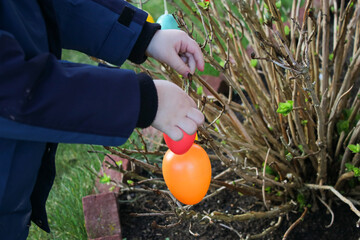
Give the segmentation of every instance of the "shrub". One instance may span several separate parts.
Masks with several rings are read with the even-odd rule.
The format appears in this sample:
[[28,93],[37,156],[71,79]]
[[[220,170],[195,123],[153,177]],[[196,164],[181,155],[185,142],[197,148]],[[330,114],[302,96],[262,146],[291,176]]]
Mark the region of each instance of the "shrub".
[[[206,124],[198,130],[199,144],[206,148],[213,162],[219,161],[226,166],[223,172],[213,177],[212,188],[215,193],[223,186],[242,194],[255,196],[262,201],[268,211],[246,213],[242,215],[217,214],[188,211],[183,208],[176,209],[176,204],[171,205],[176,212],[183,211],[178,217],[195,216],[202,221],[207,217],[213,221],[240,221],[256,218],[274,217],[293,210],[300,211],[316,205],[317,199],[330,208],[333,201],[340,200],[348,204],[353,212],[360,217],[360,213],[353,204],[359,204],[360,196],[359,173],[360,157],[358,149],[360,138],[360,96],[359,83],[360,61],[359,35],[360,23],[359,19],[360,2],[354,1],[329,6],[329,1],[322,1],[322,6],[318,6],[318,1],[306,1],[302,7],[299,1],[291,6],[291,1],[279,1],[269,0],[259,1],[229,0],[197,2],[193,0],[176,0],[171,3],[178,11],[174,14],[179,26],[200,44],[206,61],[205,74],[219,75],[230,89],[225,93],[219,93],[210,86],[199,71],[185,79],[168,66],[149,60],[139,68],[157,78],[165,78],[183,87],[196,102],[206,117]],[[139,153],[149,156],[159,154],[159,150],[150,153],[142,141],[137,149],[137,158],[130,152],[120,148],[108,148],[114,153],[131,160],[136,164],[155,174],[161,174],[161,158],[156,156],[158,164],[144,161]],[[212,95],[206,95],[202,89],[210,91]],[[221,175],[222,181],[216,178]]]

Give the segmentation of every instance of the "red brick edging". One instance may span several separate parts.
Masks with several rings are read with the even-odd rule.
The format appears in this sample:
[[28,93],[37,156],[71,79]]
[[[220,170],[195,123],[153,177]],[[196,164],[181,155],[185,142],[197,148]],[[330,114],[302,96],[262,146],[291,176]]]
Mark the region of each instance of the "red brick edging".
[[87,196],[82,199],[86,230],[87,230],[88,238],[92,240],[117,240],[122,239],[121,234],[121,227],[120,223],[119,210],[117,200],[117,194],[112,192],[105,193],[92,195]]

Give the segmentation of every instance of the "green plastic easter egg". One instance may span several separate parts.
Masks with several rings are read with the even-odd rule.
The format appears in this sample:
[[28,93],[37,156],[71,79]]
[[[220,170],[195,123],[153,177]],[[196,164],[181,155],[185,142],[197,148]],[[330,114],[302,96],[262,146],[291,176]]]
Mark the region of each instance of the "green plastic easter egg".
[[176,21],[173,16],[174,15],[168,14],[163,14],[158,18],[157,23],[159,23],[161,25],[161,29],[163,30],[168,29],[180,29]]

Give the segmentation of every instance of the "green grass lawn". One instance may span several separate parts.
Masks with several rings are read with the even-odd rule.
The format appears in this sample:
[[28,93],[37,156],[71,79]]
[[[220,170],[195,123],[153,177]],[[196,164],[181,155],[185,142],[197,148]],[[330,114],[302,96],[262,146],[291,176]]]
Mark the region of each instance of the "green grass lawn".
[[[34,240],[51,239],[59,239],[63,240],[72,239],[87,239],[84,223],[82,204],[82,197],[91,194],[94,186],[95,176],[83,166],[99,170],[100,166],[100,161],[97,155],[87,152],[93,148],[89,145],[71,144],[60,144],[57,152],[56,159],[57,175],[47,203],[47,209],[49,222],[52,232],[49,234],[41,230],[33,223],[30,229],[30,233],[28,239]],[[94,146],[97,150],[102,150],[102,146]]]

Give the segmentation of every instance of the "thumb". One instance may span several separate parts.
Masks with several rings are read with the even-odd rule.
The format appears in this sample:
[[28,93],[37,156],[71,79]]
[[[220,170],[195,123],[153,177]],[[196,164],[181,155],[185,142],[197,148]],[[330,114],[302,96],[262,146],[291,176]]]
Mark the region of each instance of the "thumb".
[[193,55],[190,53],[184,53],[186,54],[181,54],[180,56],[183,62],[189,67],[191,75],[195,73],[196,65],[195,59]]

